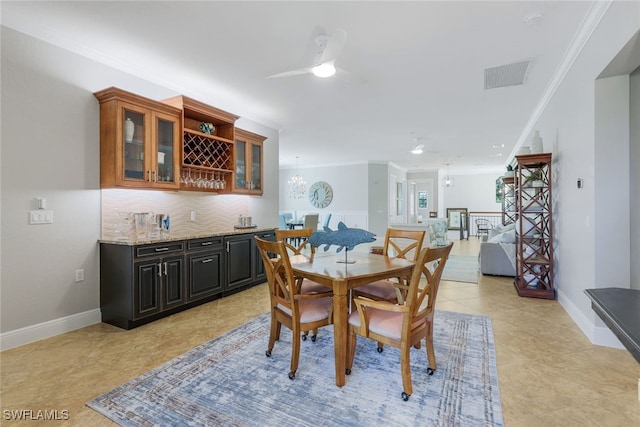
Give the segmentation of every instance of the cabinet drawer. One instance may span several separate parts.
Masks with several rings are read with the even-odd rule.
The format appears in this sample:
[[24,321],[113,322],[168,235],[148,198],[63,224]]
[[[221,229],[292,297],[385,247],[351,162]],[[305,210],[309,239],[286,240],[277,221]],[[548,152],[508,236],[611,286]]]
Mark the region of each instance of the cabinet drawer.
[[135,251],[135,258],[155,255],[156,256],[159,255],[181,252],[184,250],[184,241],[178,242],[169,242],[162,244],[156,244],[140,246],[136,246]]
[[222,247],[223,243],[223,237],[212,237],[208,238],[196,239],[187,241],[187,250],[189,251],[207,249],[218,248]]

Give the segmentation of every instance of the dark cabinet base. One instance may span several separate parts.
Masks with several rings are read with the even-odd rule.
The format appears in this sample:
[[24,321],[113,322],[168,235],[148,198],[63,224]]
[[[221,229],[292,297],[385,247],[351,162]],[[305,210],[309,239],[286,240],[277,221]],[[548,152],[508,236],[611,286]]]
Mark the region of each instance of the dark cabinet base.
[[150,244],[132,245],[110,243],[100,243],[100,292],[102,321],[124,329],[131,329],[227,295],[233,294],[255,285],[263,283],[266,279],[259,255],[256,251],[254,235],[269,239],[276,237],[273,230],[212,237]]

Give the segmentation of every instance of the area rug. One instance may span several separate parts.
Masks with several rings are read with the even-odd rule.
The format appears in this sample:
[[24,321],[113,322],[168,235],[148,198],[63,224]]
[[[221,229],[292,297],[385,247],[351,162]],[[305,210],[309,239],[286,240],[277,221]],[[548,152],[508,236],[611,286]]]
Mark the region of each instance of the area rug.
[[479,264],[477,255],[450,255],[444,268],[441,280],[462,282],[471,283],[478,283]]
[[503,421],[498,382],[491,318],[441,311],[437,311],[435,317],[435,349],[438,367],[431,377],[426,372],[427,361],[425,347],[410,350],[413,393],[407,402],[401,399],[402,385],[398,351],[386,345],[382,353],[376,352],[376,342],[359,338],[353,368],[343,388],[335,386],[332,327],[320,329],[316,343],[308,340],[302,342],[299,368],[295,380],[288,379],[291,348],[291,333],[284,327],[270,359],[265,356],[269,331],[269,316],[265,314],[222,336],[204,344],[129,382],[87,403],[90,407],[122,426],[193,426],[419,426],[503,426]]

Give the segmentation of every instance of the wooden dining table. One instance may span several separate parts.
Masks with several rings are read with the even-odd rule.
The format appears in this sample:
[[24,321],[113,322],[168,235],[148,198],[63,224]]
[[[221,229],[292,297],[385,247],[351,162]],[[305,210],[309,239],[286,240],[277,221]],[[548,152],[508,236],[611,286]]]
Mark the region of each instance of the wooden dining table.
[[348,252],[345,263],[345,254],[328,255],[318,254],[310,258],[303,255],[295,255],[290,258],[295,276],[309,279],[333,289],[333,311],[335,368],[336,384],[341,388],[346,382],[345,374],[347,351],[347,343],[349,304],[349,290],[362,285],[378,280],[395,277],[409,277],[415,262],[404,259],[392,258],[376,254]]

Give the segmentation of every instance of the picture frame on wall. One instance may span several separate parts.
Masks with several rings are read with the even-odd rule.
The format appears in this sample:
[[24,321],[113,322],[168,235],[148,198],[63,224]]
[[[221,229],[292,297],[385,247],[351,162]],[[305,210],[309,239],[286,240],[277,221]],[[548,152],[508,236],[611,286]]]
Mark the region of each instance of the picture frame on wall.
[[462,228],[463,230],[467,229],[467,225],[468,211],[466,208],[447,208],[447,224],[449,230],[459,230]]

